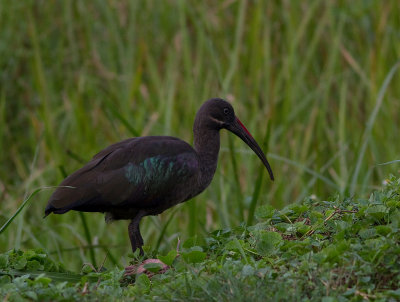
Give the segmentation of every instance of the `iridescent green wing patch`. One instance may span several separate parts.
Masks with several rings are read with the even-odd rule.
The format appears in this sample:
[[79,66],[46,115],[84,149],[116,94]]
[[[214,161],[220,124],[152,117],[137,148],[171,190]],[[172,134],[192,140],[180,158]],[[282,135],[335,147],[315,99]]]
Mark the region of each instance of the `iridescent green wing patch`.
[[183,153],[175,156],[163,156],[159,155],[145,159],[143,162],[136,164],[130,162],[125,167],[125,177],[130,184],[137,186],[145,185],[153,187],[162,186],[174,179],[178,181],[180,178],[188,176],[197,171],[197,160],[192,153]]

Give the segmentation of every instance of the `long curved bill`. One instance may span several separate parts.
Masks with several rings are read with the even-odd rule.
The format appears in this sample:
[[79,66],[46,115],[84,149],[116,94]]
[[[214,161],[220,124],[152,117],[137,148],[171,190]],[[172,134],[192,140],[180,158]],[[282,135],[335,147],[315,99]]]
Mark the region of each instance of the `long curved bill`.
[[243,140],[257,155],[263,163],[264,165],[267,169],[271,180],[274,180],[274,176],[272,170],[266,157],[262,150],[250,133],[237,117],[236,117],[234,122],[232,124],[228,124],[226,128],[230,131],[235,134]]

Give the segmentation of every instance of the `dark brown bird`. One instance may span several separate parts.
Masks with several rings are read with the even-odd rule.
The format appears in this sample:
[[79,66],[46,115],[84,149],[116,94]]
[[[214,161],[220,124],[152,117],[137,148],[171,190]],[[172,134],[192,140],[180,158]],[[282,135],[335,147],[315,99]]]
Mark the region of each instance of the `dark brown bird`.
[[45,217],[51,213],[62,214],[71,210],[89,212],[106,212],[106,221],[125,219],[131,220],[128,229],[133,253],[138,247],[142,251],[143,241],[139,228],[139,222],[144,216],[157,215],[169,208],[188,200],[201,193],[210,183],[216,170],[220,145],[220,139],[219,130],[226,129],[240,137],[257,155],[268,170],[271,180],[274,178],[271,168],[262,150],[245,127],[235,115],[233,107],[227,102],[216,97],[204,103],[196,114],[193,130],[194,134],[194,147],[177,138],[168,136],[150,136],[130,138],[109,146],[95,155],[89,163],[66,178],[62,181],[59,188],[52,194],[45,210]]

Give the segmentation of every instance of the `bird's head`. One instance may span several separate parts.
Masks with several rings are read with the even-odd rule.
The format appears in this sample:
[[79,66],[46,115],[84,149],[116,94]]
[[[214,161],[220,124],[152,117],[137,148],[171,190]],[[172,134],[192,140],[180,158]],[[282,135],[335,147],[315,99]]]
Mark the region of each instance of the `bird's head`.
[[239,137],[254,151],[261,160],[267,169],[269,173],[271,180],[274,180],[273,172],[262,150],[253,137],[240,120],[236,116],[233,108],[231,104],[224,100],[219,98],[214,98],[207,101],[202,105],[197,114],[196,117],[195,127],[204,127],[209,129],[218,130],[225,128]]

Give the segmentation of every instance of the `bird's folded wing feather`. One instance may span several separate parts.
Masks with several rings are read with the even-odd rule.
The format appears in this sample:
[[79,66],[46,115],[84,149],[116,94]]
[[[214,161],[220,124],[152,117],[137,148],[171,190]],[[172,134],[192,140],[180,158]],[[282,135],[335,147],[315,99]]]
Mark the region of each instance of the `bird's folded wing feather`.
[[198,163],[197,154],[190,145],[183,141],[172,137],[141,137],[130,139],[117,143],[106,148],[93,157],[89,163],[66,178],[50,198],[46,211],[60,213],[73,209],[104,212],[113,207],[152,207],[177,184],[184,181],[194,175],[198,170]]

